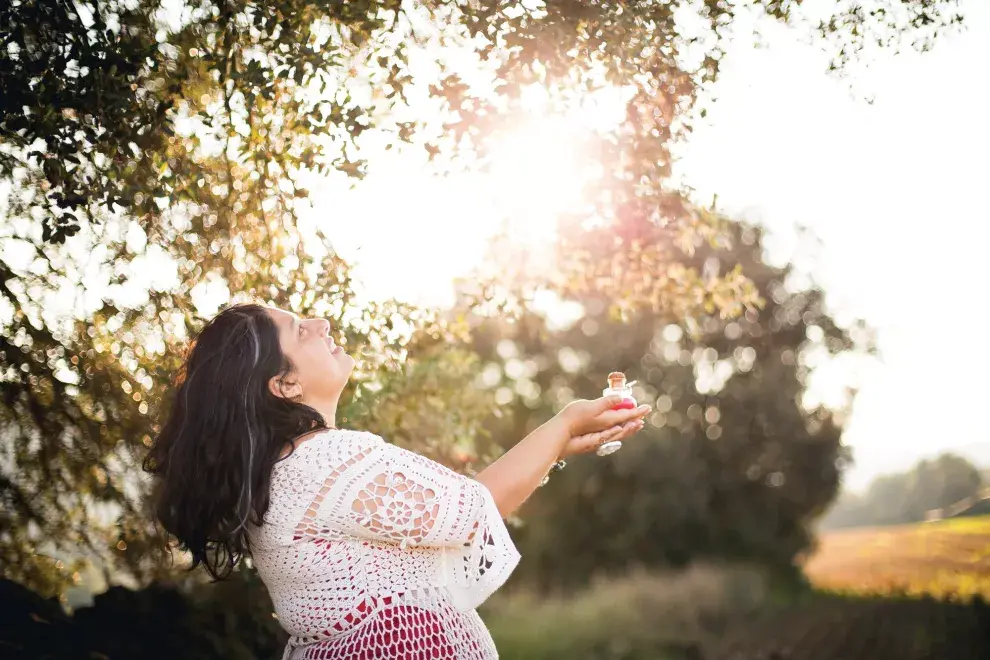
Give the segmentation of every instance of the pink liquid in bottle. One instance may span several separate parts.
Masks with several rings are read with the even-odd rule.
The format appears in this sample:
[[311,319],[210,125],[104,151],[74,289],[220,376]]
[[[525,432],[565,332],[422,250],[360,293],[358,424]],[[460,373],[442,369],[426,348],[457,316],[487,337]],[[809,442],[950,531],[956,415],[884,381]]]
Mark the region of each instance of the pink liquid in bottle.
[[627,385],[625,375],[621,372],[611,372],[608,377],[609,387],[603,390],[603,396],[615,395],[619,395],[623,397],[619,403],[612,407],[613,410],[627,410],[637,408],[637,403],[632,394],[632,390],[631,383]]
[[[603,390],[603,396],[618,395],[622,397],[621,401],[612,407],[613,410],[623,410],[634,409],[637,405],[632,393],[631,383],[627,385],[625,375],[621,372],[611,372],[608,377],[608,381],[609,387]],[[622,441],[615,440],[615,441],[606,442],[599,446],[595,453],[600,456],[606,456],[616,451],[622,447]]]

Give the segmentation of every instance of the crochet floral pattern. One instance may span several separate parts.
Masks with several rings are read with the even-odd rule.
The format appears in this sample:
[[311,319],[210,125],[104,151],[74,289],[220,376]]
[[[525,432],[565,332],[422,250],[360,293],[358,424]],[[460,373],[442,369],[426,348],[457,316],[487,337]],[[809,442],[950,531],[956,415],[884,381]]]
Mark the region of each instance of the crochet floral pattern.
[[270,505],[263,525],[248,528],[252,560],[269,590],[279,622],[291,636],[282,659],[490,660],[498,657],[492,639],[475,609],[503,584],[520,560],[489,490],[484,485],[417,454],[388,443],[367,432],[329,430],[304,442],[273,468]]

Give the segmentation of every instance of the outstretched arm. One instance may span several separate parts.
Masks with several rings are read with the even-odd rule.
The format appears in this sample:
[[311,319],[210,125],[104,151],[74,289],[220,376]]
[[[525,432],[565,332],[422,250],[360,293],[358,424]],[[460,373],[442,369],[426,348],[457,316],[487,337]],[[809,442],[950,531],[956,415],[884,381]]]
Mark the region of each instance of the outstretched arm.
[[[603,397],[595,400],[580,400],[571,403],[555,416],[528,435],[475,477],[490,490],[501,515],[505,518],[524,503],[540,484],[554,462],[564,455],[570,441],[583,435],[593,442],[600,439],[594,435],[635,420],[639,419],[649,412],[650,407],[645,405],[632,410],[610,410],[621,399],[617,397]],[[639,428],[624,428],[608,439],[622,439]]]

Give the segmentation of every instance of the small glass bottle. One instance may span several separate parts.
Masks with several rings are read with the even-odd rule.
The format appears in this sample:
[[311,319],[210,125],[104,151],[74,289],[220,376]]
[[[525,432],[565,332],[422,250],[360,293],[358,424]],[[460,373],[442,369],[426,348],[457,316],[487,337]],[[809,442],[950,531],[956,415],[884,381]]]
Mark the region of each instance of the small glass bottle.
[[[632,394],[632,386],[635,382],[626,383],[626,378],[623,372],[611,372],[608,377],[608,381],[609,387],[603,390],[603,396],[618,395],[623,399],[611,409],[615,410],[632,409],[637,408],[637,403]],[[622,447],[622,441],[612,441],[601,444],[596,451],[597,455],[602,456],[608,455],[618,450]]]

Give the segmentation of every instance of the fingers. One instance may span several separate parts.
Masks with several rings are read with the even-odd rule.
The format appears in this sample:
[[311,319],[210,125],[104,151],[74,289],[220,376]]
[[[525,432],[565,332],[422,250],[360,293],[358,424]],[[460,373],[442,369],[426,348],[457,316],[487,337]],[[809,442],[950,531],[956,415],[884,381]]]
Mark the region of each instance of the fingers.
[[574,453],[589,453],[595,451],[598,447],[606,442],[615,441],[621,441],[633,435],[644,427],[642,420],[634,419],[622,424],[615,425],[601,431],[589,433],[575,439],[578,443]]
[[595,414],[600,414],[609,410],[614,406],[618,404],[622,401],[622,397],[618,395],[610,395],[601,397],[595,401]]
[[629,421],[633,421],[643,418],[651,409],[650,405],[644,404],[630,410],[608,410],[602,413],[598,419],[602,427],[609,427],[617,425],[621,425]]
[[624,425],[616,425],[605,430],[592,434],[596,436],[597,441],[600,442],[609,441],[616,438],[616,436],[620,435],[625,429]]
[[587,434],[581,437],[577,450],[580,453],[589,453],[594,451],[601,445],[618,437],[622,429],[621,425],[606,430]]
[[612,428],[620,429],[611,437],[606,441],[620,441],[632,436],[643,428],[645,424],[642,419],[635,419],[627,422],[617,427]]
[[629,437],[642,430],[645,426],[645,420],[639,419],[631,423],[635,425],[630,428],[626,430],[625,437]]
[[621,425],[599,431],[588,433],[572,439],[572,453],[588,453],[593,451],[602,444],[609,441],[618,436],[623,429]]

